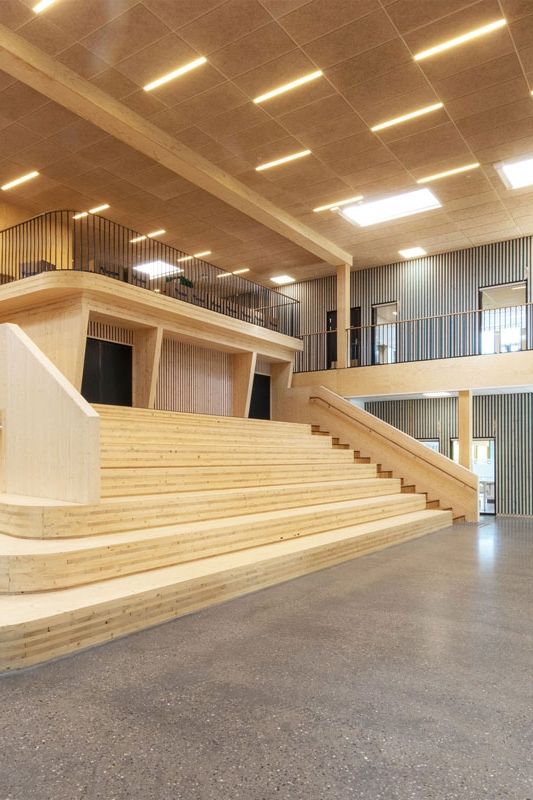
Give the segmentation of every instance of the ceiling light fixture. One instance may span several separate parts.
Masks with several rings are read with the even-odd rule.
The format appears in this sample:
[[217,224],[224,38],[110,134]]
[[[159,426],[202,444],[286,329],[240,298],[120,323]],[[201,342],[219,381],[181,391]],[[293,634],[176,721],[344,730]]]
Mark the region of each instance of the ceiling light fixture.
[[0,187],[2,191],[6,191],[17,186],[26,182],[38,176],[40,172],[36,171],[31,171],[33,172],[28,173],[5,184]]
[[452,393],[444,391],[434,391],[436,392],[431,392],[423,393],[423,397],[428,398],[437,398],[452,397]]
[[133,267],[134,271],[139,272],[148,276],[150,280],[177,274],[183,272],[183,269],[174,266],[161,260],[154,260],[154,261],[143,263]]
[[339,211],[346,219],[363,227],[412,215],[441,207],[441,203],[429,189],[420,189],[386,197],[381,199],[343,208]]
[[311,154],[311,150],[303,150],[281,158],[260,165],[256,167],[256,171],[261,171],[272,168],[285,163],[307,156]]
[[149,83],[143,87],[144,91],[150,91],[176,78],[181,76],[194,69],[206,63],[207,59],[202,56],[172,71]]
[[464,34],[445,41],[440,44],[419,52],[414,55],[414,60],[419,61],[460,45],[487,34],[506,25],[508,20],[501,18],[478,28],[472,30]]
[[397,251],[403,258],[408,259],[425,256],[427,253],[424,248],[420,247],[414,247],[412,248],[405,249]]
[[508,189],[517,189],[529,186],[533,184],[533,157],[530,156],[524,159],[515,160],[508,162],[502,162],[494,166]]
[[281,286],[291,284],[295,282],[295,279],[288,275],[281,275],[273,277],[269,279],[276,284]]
[[244,268],[242,269],[236,270],[232,272],[228,272],[220,273],[216,276],[218,278],[216,279],[224,278],[232,276],[237,276],[246,273],[250,272],[249,268]]
[[318,70],[307,74],[295,80],[276,88],[257,97],[253,101],[255,104],[259,104],[288,91],[310,82],[322,76],[323,74],[322,70]]
[[363,200],[363,195],[359,195],[353,197],[320,206],[313,209],[314,213],[320,212],[325,210],[336,209],[340,207],[348,204],[357,202]]
[[193,258],[201,258],[210,255],[212,251],[208,250],[209,251],[204,251],[194,254],[193,253]]
[[130,240],[130,243],[137,243],[146,240],[147,236],[145,235],[141,235]]
[[90,214],[95,214],[99,212],[107,209],[110,208],[110,204],[105,203],[88,210]]
[[472,162],[463,166],[427,176],[417,180],[417,183],[421,184],[436,180],[439,180],[446,177],[465,172],[470,171],[479,167],[480,167],[480,163],[476,162]]
[[236,270],[231,274],[238,275],[247,273],[251,270],[248,268],[243,268],[241,269]]
[[37,14],[41,13],[43,11],[57,1],[55,0],[40,0],[33,8],[33,12]]
[[416,110],[400,116],[388,120],[371,127],[371,132],[376,132],[410,120],[427,114],[442,108],[445,106],[442,102],[439,102],[434,104],[420,108]]
[[87,217],[89,212],[85,211],[83,212],[79,212],[73,215],[73,219],[76,220],[86,217]]
[[154,238],[154,237],[162,235],[166,233],[166,229],[159,229],[157,230],[147,234],[148,239],[149,238]]

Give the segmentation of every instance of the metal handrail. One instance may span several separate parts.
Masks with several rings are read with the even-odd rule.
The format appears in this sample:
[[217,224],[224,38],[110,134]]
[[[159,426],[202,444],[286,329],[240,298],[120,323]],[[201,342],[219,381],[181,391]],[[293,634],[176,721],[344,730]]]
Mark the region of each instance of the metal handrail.
[[394,320],[393,322],[380,323],[371,323],[367,325],[351,326],[345,329],[346,331],[357,330],[368,328],[391,326],[410,323],[455,317],[471,314],[487,313],[507,309],[525,308],[533,306],[533,302],[526,302],[511,306],[503,306],[495,308],[470,309],[464,311],[452,312],[445,314]]

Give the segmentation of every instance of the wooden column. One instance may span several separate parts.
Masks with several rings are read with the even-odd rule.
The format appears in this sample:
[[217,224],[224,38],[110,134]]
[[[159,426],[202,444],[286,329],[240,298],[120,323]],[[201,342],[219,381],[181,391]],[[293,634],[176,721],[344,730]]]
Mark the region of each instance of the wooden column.
[[459,451],[459,463],[463,466],[470,470],[472,469],[472,452],[473,430],[473,407],[472,394],[471,390],[461,390],[458,394],[458,429]]
[[133,341],[133,406],[143,408],[154,408],[161,353],[163,331],[161,327],[153,328],[134,330]]
[[237,354],[233,355],[233,403],[232,416],[248,418],[257,355],[256,351],[247,353]]
[[351,305],[350,296],[350,267],[347,263],[337,267],[337,368],[344,368],[349,366],[348,359],[347,334],[346,330],[350,325],[350,309]]
[[274,420],[282,420],[282,408],[283,398],[290,387],[292,382],[293,366],[293,362],[271,363],[270,367],[271,403],[271,418]]

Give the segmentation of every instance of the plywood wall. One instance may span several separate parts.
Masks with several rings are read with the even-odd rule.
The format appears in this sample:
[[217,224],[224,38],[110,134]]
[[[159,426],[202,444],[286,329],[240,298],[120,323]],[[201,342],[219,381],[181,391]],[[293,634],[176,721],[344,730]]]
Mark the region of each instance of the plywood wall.
[[163,341],[155,405],[157,409],[225,415],[232,415],[232,363],[230,354],[199,347],[172,340]]

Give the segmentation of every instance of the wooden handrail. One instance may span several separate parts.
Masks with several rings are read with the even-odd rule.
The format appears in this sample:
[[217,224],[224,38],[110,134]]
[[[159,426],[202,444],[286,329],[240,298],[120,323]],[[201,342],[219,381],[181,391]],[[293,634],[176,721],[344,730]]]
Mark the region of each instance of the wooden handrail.
[[[400,447],[397,443],[391,441],[389,437],[358,420],[352,415],[339,408],[332,403],[317,395],[310,395],[309,400],[320,401],[337,412],[344,415],[353,422],[364,428],[368,433],[377,435],[384,439],[390,444]],[[469,489],[476,488],[455,476],[450,474],[450,472],[435,464],[431,461],[423,456],[409,450],[408,452],[416,458],[426,463],[432,467],[442,472],[450,478],[456,481]]]

